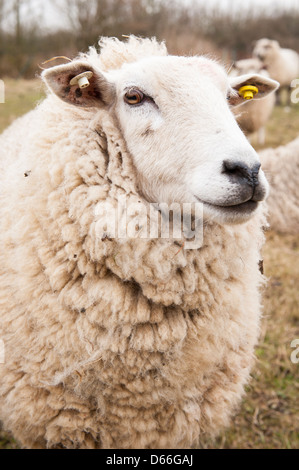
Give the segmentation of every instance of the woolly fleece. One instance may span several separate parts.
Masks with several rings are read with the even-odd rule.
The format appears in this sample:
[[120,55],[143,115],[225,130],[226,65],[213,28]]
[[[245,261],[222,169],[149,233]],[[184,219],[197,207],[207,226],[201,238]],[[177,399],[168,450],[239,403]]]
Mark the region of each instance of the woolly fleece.
[[[95,234],[95,205],[107,199],[113,205],[119,195],[125,195],[132,200],[142,200],[135,183],[136,173],[122,137],[108,112],[72,108],[51,95],[36,109],[14,123],[0,138],[0,221],[0,293],[1,337],[5,345],[5,363],[0,365],[0,419],[25,448],[186,448],[199,445],[201,433],[217,433],[229,420],[239,403],[253,363],[254,349],[259,333],[261,275],[258,266],[263,238],[262,226],[264,219],[261,209],[248,223],[228,227],[210,223],[205,225],[203,247],[196,250],[180,250],[177,241],[166,239],[99,239]],[[107,41],[102,56],[109,57],[109,66],[119,63],[123,46],[116,41]],[[132,40],[132,48],[143,44]]]
[[259,152],[263,169],[267,175],[270,185],[270,194],[267,200],[269,211],[269,220],[271,228],[282,233],[299,234],[299,188],[298,184],[299,178],[299,136],[295,140],[285,145],[274,149],[270,148]]

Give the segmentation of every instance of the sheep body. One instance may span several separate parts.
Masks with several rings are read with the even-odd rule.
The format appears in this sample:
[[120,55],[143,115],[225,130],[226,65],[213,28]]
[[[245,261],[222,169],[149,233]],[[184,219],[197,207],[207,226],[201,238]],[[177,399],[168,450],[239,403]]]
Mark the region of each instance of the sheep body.
[[5,343],[6,361],[0,367],[0,419],[24,447],[113,448],[183,448],[198,445],[201,433],[213,434],[229,423],[229,417],[239,403],[254,359],[254,349],[259,333],[261,274],[258,267],[263,240],[264,208],[263,203],[250,220],[242,225],[223,225],[210,221],[205,223],[203,247],[195,250],[182,250],[175,240],[163,238],[122,240],[96,237],[95,207],[104,200],[114,206],[124,194],[133,202],[147,204],[136,190],[136,170],[121,134],[109,113],[67,106],[51,94],[37,109],[17,121],[1,136],[0,213],[1,226],[0,281],[1,338]]
[[256,44],[253,51],[253,55],[261,60],[269,73],[270,77],[278,81],[281,86],[289,86],[292,80],[299,77],[299,56],[296,51],[289,49],[281,48],[278,42],[267,39],[259,39]]
[[269,209],[269,221],[271,228],[279,232],[284,233],[298,234],[299,230],[299,191],[298,187],[299,175],[299,137],[285,145],[274,149],[270,148],[259,152],[263,168],[267,174],[270,184],[270,194],[267,200],[267,204]]
[[288,93],[288,102],[290,105],[291,101],[292,81],[299,78],[299,56],[297,52],[291,49],[281,48],[277,41],[266,39],[259,39],[256,44],[253,51],[253,55],[258,58],[263,62],[264,66],[268,72],[270,77],[276,80],[280,83],[280,89],[277,93],[277,104],[281,104],[281,98],[282,90],[286,89]]

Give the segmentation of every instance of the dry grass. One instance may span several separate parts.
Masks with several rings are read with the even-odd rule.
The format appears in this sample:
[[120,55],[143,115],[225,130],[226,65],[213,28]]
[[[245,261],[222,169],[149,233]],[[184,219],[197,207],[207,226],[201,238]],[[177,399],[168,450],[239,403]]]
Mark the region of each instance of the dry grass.
[[297,105],[292,105],[292,107],[285,106],[281,107],[275,107],[273,111],[272,115],[268,122],[266,126],[266,140],[264,145],[262,146],[257,143],[257,136],[258,135],[254,134],[251,139],[251,143],[255,149],[259,150],[263,148],[272,147],[277,147],[281,145],[285,145],[299,135],[299,104]]
[[[269,231],[264,251],[264,259],[265,273],[269,280],[264,297],[264,315],[261,338],[256,350],[257,362],[243,403],[231,427],[221,434],[216,441],[207,441],[202,447],[209,448],[299,448],[299,407],[298,403],[299,381],[299,364],[293,364],[290,359],[291,351],[290,342],[299,336],[298,295],[299,267],[299,241],[297,236],[280,235]],[[42,96],[42,89],[37,81],[30,82],[6,80],[6,104],[1,104],[0,130],[9,124],[14,118],[30,109]],[[299,134],[299,104],[286,112],[284,108],[276,108],[267,126],[267,139],[266,146],[276,146],[287,143]],[[0,431],[0,449],[16,448],[17,444],[10,435]]]
[[33,106],[41,100],[44,95],[42,82],[38,79],[29,81],[27,80],[16,80],[8,78],[4,79],[5,89],[5,103],[0,103],[0,132],[1,132],[18,117],[24,114],[33,108]]
[[240,411],[234,419],[233,424],[230,429],[226,430],[215,442],[207,442],[204,447],[229,448],[271,448],[275,449],[286,448],[299,448],[299,407],[298,403],[299,381],[299,364],[292,364],[290,357],[293,350],[290,345],[292,340],[299,337],[298,296],[299,264],[299,245],[298,236],[279,235],[269,231],[264,249],[264,267],[268,282],[264,296],[264,315],[260,342],[256,350],[257,360],[256,366],[252,373],[252,378]]

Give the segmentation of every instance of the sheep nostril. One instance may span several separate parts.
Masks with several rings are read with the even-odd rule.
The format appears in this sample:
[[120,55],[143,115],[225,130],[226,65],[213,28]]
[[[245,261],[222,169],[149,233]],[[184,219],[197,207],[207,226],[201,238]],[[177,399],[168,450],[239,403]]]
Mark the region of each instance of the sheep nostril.
[[244,181],[244,178],[249,183],[253,185],[257,185],[257,181],[258,175],[261,165],[259,162],[252,167],[250,167],[243,162],[230,160],[223,161],[223,172],[229,176],[233,176],[236,180],[240,180]]

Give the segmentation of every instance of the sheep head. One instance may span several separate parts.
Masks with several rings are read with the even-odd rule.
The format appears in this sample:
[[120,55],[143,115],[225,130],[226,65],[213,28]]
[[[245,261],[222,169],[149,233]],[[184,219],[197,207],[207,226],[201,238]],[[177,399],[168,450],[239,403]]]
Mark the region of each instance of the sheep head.
[[253,56],[257,58],[266,64],[267,63],[272,61],[273,59],[277,54],[280,48],[279,44],[276,40],[272,40],[264,38],[259,40],[258,40],[255,45],[253,52]]
[[[224,69],[215,62],[204,57],[150,56],[131,63],[124,63],[120,69],[104,72],[88,61],[76,60],[68,64],[51,68],[43,72],[43,79],[54,93],[66,103],[81,107],[102,108],[111,113],[117,122],[137,170],[138,185],[144,197],[150,202],[167,203],[199,202],[203,204],[205,217],[221,223],[240,223],[249,219],[255,212],[259,204],[268,194],[268,185],[260,166],[259,158],[236,123],[230,108],[241,105],[245,100],[238,93],[240,86],[253,85],[259,87],[259,92],[253,99],[260,99],[277,88],[277,82],[256,74],[237,77],[229,79]],[[75,77],[89,71],[87,83],[80,87]]]

